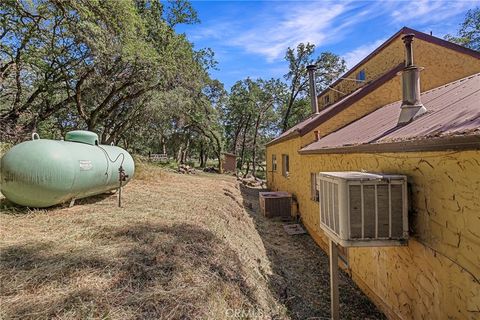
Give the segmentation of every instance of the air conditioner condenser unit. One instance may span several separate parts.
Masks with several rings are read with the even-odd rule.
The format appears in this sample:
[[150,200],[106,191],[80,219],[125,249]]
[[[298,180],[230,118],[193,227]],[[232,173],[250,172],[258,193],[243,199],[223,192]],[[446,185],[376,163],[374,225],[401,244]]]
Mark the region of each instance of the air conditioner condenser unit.
[[406,176],[347,171],[349,172],[319,172],[317,178],[317,189],[319,193],[320,219],[320,227],[332,240],[343,247],[360,246],[384,246],[405,245],[408,238],[408,214],[407,181]]

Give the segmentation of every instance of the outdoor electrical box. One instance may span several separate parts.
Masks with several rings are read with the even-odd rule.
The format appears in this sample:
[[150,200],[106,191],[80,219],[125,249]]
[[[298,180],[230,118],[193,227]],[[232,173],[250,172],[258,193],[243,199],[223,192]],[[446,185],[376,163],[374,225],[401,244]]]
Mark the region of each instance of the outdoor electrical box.
[[395,175],[348,171],[346,172],[319,172],[317,178],[317,189],[319,193],[320,219],[321,228],[333,242],[343,247],[362,246],[366,247],[406,245],[408,237],[408,215],[407,178],[403,175]]

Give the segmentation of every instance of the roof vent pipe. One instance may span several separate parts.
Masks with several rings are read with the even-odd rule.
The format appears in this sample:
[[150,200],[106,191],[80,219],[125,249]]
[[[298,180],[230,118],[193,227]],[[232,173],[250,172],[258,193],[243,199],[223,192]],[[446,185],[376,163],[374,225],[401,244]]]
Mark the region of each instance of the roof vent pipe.
[[426,112],[426,109],[421,102],[420,93],[420,73],[421,69],[413,63],[413,49],[412,45],[414,34],[407,34],[401,39],[404,41],[406,54],[405,67],[402,72],[402,100],[401,111],[398,122],[398,125],[405,125]]
[[314,65],[309,65],[306,67],[308,72],[309,78],[310,94],[311,102],[312,114],[318,114],[319,112],[317,96],[316,90],[315,79],[315,72],[318,66]]

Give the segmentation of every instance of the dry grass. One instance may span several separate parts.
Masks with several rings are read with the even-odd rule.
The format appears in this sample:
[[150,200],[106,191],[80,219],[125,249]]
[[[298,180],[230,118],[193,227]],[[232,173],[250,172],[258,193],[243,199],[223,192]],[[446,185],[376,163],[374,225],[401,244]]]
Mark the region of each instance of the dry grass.
[[[325,268],[325,256],[308,236],[292,237],[281,234],[281,223],[262,219],[255,210],[257,191],[240,188],[232,177],[215,175],[187,176],[165,172],[157,168],[141,164],[135,179],[124,189],[123,208],[116,208],[116,195],[107,195],[81,200],[72,209],[61,206],[46,210],[17,209],[4,199],[0,201],[0,251],[0,319],[44,319],[48,318],[71,319],[99,318],[112,319],[223,319],[233,315],[237,318],[305,318],[313,316],[328,316],[328,282],[317,278],[316,268]],[[381,316],[353,285],[348,284],[359,307],[352,314],[360,318]],[[253,203],[254,210],[245,210],[245,203]],[[302,288],[309,281],[317,281]]]

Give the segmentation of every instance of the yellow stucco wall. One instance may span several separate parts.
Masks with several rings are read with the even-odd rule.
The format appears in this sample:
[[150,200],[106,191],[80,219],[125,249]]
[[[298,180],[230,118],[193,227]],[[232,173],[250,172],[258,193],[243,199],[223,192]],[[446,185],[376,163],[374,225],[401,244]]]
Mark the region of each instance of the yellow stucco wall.
[[[307,228],[319,245],[326,249],[326,240],[319,226],[319,204],[310,199],[310,172],[326,171],[363,170],[407,175],[413,191],[411,200],[414,210],[409,223],[412,231],[412,238],[406,247],[384,248],[348,248],[349,266],[352,277],[359,285],[386,313],[390,318],[413,319],[480,319],[480,151],[404,153],[398,154],[348,154],[300,155],[297,151],[314,140],[314,130],[324,136],[387,104],[401,99],[401,81],[398,75],[305,135],[282,142],[267,147],[267,184],[270,189],[292,192],[299,202],[299,211]],[[414,59],[416,64],[425,68],[421,74],[421,88],[422,92],[476,73],[480,72],[480,59],[421,40],[414,39]],[[404,47],[400,36],[374,57],[359,67],[350,77],[355,77],[358,71],[365,69],[368,82],[404,61]],[[282,177],[282,154],[290,154],[290,176]],[[355,82],[343,81],[336,88],[346,93],[355,89]],[[277,172],[271,172],[271,155],[277,154]],[[322,105],[323,100],[320,96],[318,102]]]
[[325,136],[332,132],[337,130],[369,113],[373,112],[380,107],[395,101],[399,101],[398,97],[401,96],[401,76],[397,76],[386,82],[381,86],[350,106],[333,117],[324,122],[311,131],[301,137],[301,145],[305,146],[314,141],[315,137],[314,131],[318,131],[321,137]]
[[[410,200],[415,211],[410,216],[411,239],[406,247],[380,248],[350,248],[348,254],[352,277],[384,310],[391,317],[406,319],[478,319],[480,315],[480,194],[480,151],[465,151],[461,152],[434,152],[391,154],[358,154],[290,155],[291,173],[287,179],[281,175],[281,170],[267,176],[269,188],[292,192],[297,198],[302,219],[310,231],[315,233],[314,238],[325,239],[319,227],[319,205],[310,199],[310,172],[326,171],[363,170],[407,175],[412,191]],[[271,146],[267,150],[267,159],[271,159],[271,155],[292,152],[300,143],[298,138]],[[266,167],[272,168],[269,160]],[[278,164],[281,169],[281,159]]]
[[[423,40],[418,39],[414,39],[413,45],[414,51],[414,61],[416,65],[425,68],[421,75],[421,88],[422,92],[470,75],[476,73],[480,72],[480,60],[469,55],[463,54],[451,49],[439,46]],[[348,77],[355,79],[360,70],[365,70],[366,74],[366,81],[370,81],[378,77],[404,61],[405,54],[403,41],[400,36],[375,56],[356,68]],[[350,80],[343,80],[333,87],[335,89],[347,94],[351,92],[362,85]],[[332,90],[326,93],[330,96],[330,102],[336,101],[341,98],[341,94]],[[325,106],[323,95],[318,97],[320,107]],[[398,101],[402,98],[399,93],[394,99],[388,102]]]

